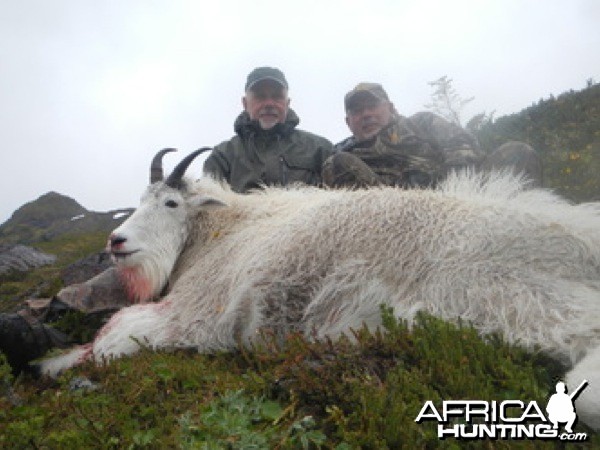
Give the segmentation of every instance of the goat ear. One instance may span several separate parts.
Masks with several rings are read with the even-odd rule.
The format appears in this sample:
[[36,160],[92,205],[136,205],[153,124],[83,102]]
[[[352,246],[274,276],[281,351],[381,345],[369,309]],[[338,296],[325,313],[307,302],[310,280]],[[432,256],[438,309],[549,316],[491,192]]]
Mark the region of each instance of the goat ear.
[[209,210],[216,209],[229,206],[227,204],[215,198],[201,195],[198,195],[191,199],[191,205],[196,208],[204,210]]

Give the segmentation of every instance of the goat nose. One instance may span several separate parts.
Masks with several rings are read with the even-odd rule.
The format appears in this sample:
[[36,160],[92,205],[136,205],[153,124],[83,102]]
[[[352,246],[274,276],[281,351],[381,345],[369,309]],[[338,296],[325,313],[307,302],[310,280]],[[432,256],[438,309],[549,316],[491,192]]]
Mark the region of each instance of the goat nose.
[[109,237],[109,244],[111,249],[115,249],[117,248],[127,241],[127,240],[124,236],[117,234],[111,234]]

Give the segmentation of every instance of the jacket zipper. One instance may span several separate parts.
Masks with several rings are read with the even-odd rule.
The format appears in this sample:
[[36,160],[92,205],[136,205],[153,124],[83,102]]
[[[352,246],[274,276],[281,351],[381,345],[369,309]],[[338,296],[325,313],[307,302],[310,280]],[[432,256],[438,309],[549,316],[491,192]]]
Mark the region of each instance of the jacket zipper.
[[287,165],[282,155],[279,158],[280,162],[280,166],[281,182],[282,186],[287,186],[288,180],[288,170]]
[[[287,186],[288,182],[288,167],[284,158],[282,154],[280,153],[279,157],[280,169],[280,177],[281,185],[283,186]],[[277,136],[277,144],[280,150],[281,150],[281,140],[280,136]]]

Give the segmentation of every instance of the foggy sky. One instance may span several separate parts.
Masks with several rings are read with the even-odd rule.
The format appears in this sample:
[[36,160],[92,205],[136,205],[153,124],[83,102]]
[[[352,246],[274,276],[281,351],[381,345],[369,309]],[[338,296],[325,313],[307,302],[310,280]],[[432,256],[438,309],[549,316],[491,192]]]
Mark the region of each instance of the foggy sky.
[[[223,1],[219,2],[177,1],[3,0],[0,10],[0,124],[3,170],[0,180],[0,222],[7,220],[15,209],[51,190],[71,196],[88,209],[97,211],[136,206],[148,179],[148,165],[153,154],[162,147],[177,147],[181,151],[164,159],[169,170],[181,156],[199,147],[214,145],[233,136],[233,121],[240,111],[245,77],[256,66],[269,65],[283,69],[290,84],[291,105],[301,118],[300,128],[322,135],[336,142],[348,136],[342,102],[344,94],[360,81],[381,82],[401,114],[408,115],[424,109],[433,90],[427,83],[447,74],[462,97],[476,97],[464,113],[464,119],[483,111],[495,111],[495,117],[520,111],[542,98],[584,88],[588,79],[600,80],[600,4],[597,0],[381,1]],[[190,172],[201,175],[201,158],[190,167]]]

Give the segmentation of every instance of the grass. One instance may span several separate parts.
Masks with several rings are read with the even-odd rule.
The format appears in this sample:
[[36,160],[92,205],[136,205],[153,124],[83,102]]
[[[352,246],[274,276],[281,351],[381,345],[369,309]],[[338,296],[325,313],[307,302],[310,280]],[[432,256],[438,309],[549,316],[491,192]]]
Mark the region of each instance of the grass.
[[[56,382],[48,380],[12,379],[6,366],[0,365],[0,378],[4,383],[6,393],[0,401],[0,448],[92,448],[273,449],[335,449],[524,448],[566,448],[561,444],[549,441],[472,441],[438,440],[435,424],[413,421],[427,399],[439,404],[442,399],[475,399],[488,400],[519,399],[545,405],[562,370],[540,355],[509,346],[494,337],[483,341],[469,326],[456,326],[422,315],[411,330],[384,310],[385,333],[356,332],[356,343],[346,339],[335,342],[309,342],[297,335],[290,335],[285,343],[278,343],[266,333],[255,348],[203,356],[191,351],[157,352],[144,349],[136,356],[117,360],[101,366],[89,364],[69,371]],[[580,423],[576,431],[587,431],[591,438],[583,447],[598,448],[600,440]],[[72,385],[81,377],[92,380],[92,388],[73,389]]]

